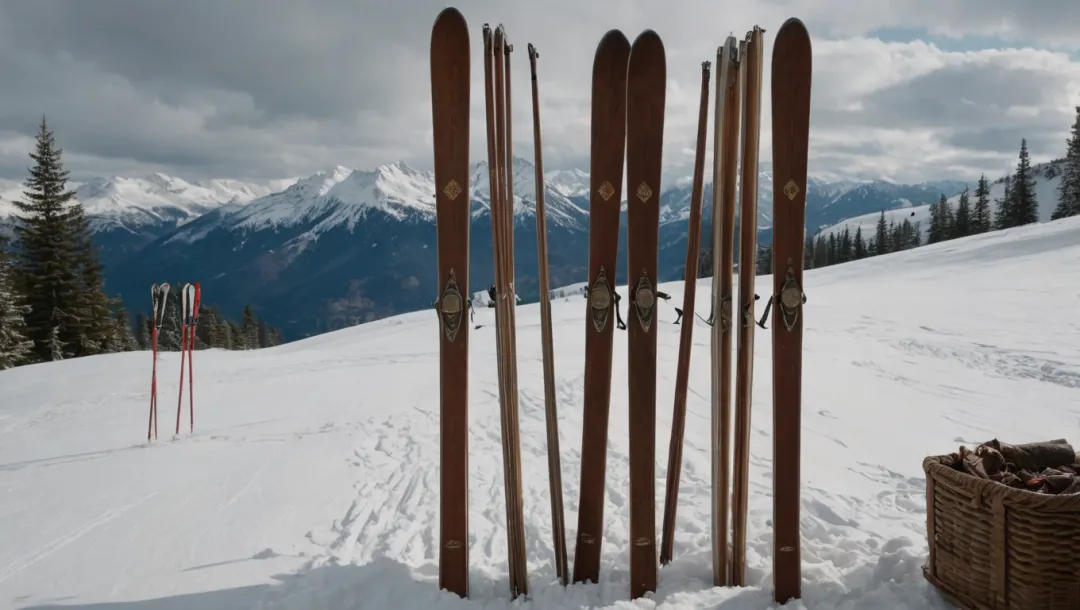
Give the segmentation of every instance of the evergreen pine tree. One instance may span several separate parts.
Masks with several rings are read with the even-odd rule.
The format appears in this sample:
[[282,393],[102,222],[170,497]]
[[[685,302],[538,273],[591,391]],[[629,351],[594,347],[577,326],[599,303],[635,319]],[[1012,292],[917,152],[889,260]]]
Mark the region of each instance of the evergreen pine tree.
[[278,328],[274,327],[271,332],[270,344],[273,346],[282,345],[282,338],[280,332]]
[[812,235],[807,231],[805,238],[804,249],[804,269],[809,269],[813,268],[814,252],[814,240]]
[[1016,167],[1016,177],[1013,183],[1013,200],[1011,226],[1020,226],[1038,222],[1038,204],[1036,190],[1036,179],[1030,164],[1030,159],[1026,143],[1026,139],[1022,139],[1022,143],[1018,163]]
[[929,206],[928,244],[932,244],[942,241],[943,235],[939,204],[936,203]]
[[135,336],[137,341],[138,349],[143,350],[148,350],[152,348],[151,325],[150,319],[141,311],[136,314],[135,328],[136,328]]
[[840,258],[841,262],[847,262],[854,259],[853,245],[852,238],[849,227],[845,226],[843,233],[840,240]]
[[989,231],[992,226],[992,222],[990,212],[990,202],[989,197],[990,191],[989,184],[984,173],[980,178],[975,193],[975,203],[971,218],[971,225],[970,234],[977,234]]
[[815,241],[814,252],[814,268],[822,268],[828,266],[829,263],[826,237],[823,235],[819,235]]
[[99,261],[98,251],[92,240],[89,224],[81,204],[76,200],[69,211],[69,220],[73,236],[76,241],[75,254],[80,282],[80,286],[75,305],[77,313],[75,327],[78,340],[74,355],[79,356],[93,355],[108,351],[111,338],[115,332],[116,326],[110,307],[117,303],[105,294],[103,269]]
[[757,275],[762,275],[771,273],[772,261],[772,247],[771,244],[766,246],[759,246],[757,250],[757,258],[755,271]]
[[712,250],[711,246],[706,246],[701,248],[698,254],[698,278],[712,277],[714,272],[713,267],[713,263]]
[[33,352],[34,342],[28,338],[28,331],[24,317],[30,312],[30,307],[24,304],[22,297],[16,289],[10,262],[3,248],[4,244],[0,240],[0,370],[12,368],[26,362]]
[[1007,174],[1004,179],[1003,184],[1004,188],[1002,197],[996,201],[997,207],[995,212],[994,225],[994,229],[1004,229],[1012,226],[1009,221],[1012,217],[1013,196],[1011,175]]
[[34,342],[34,355],[41,361],[58,360],[73,354],[79,343],[77,324],[77,303],[81,290],[75,254],[78,243],[77,237],[73,235],[69,204],[75,196],[75,192],[67,189],[68,172],[62,168],[62,150],[56,146],[54,135],[48,128],[43,116],[36,139],[36,149],[30,156],[35,163],[26,182],[22,200],[15,202],[14,229],[19,248],[17,281],[30,309],[25,317],[28,338]]
[[875,233],[875,241],[876,247],[875,254],[884,254],[889,251],[888,228],[887,222],[885,216],[885,211],[881,210]]
[[225,319],[228,337],[228,349],[235,350],[243,350],[248,348],[245,342],[245,338],[239,326],[233,320]]
[[[167,295],[164,307],[164,315],[159,332],[158,341],[158,351],[180,351],[182,346],[181,310],[180,293],[173,288]],[[171,286],[183,285],[175,283]]]
[[952,230],[952,238],[964,237],[971,234],[971,212],[969,194],[969,189],[967,185],[961,194],[959,200]]
[[856,260],[862,259],[867,257],[867,249],[862,233],[860,224],[857,228],[854,238],[854,256]]
[[911,248],[920,247],[922,244],[921,221],[916,221],[912,226]]
[[116,311],[114,315],[113,328],[110,338],[107,345],[107,351],[113,353],[127,351],[133,351],[138,349],[138,343],[135,336],[126,310],[121,306]]
[[[258,333],[259,347],[264,348],[268,346],[269,336],[269,329],[267,323],[263,320],[258,321]],[[759,255],[760,253],[760,247],[759,249]]]
[[245,305],[241,323],[241,330],[243,337],[244,349],[256,349],[260,346],[258,328],[258,321],[251,308],[250,305]]
[[1058,188],[1058,202],[1051,217],[1052,220],[1073,216],[1080,215],[1080,106],[1076,106],[1076,118],[1071,130],[1071,136],[1067,141],[1066,155]]
[[911,223],[909,218],[905,218],[900,226],[900,238],[902,242],[902,249],[910,249],[916,247],[916,240],[917,230]]
[[951,205],[948,201],[946,196],[942,193],[939,200],[938,207],[938,219],[941,225],[941,241],[947,240],[953,237],[955,230],[955,216]]

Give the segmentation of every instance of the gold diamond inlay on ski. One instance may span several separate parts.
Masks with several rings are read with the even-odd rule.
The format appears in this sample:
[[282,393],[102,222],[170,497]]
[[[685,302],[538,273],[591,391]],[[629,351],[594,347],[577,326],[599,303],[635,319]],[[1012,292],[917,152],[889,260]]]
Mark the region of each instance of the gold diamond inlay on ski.
[[643,202],[647,202],[652,196],[653,192],[649,186],[643,181],[638,187],[636,193],[637,197]]
[[610,199],[614,194],[615,190],[613,186],[608,181],[604,181],[602,185],[598,188],[598,192],[602,198],[606,201]]
[[456,199],[463,191],[459,184],[452,178],[446,185],[443,190],[444,194],[452,201]]
[[789,179],[783,188],[783,192],[788,196],[789,200],[793,200],[799,193],[800,189],[793,179]]

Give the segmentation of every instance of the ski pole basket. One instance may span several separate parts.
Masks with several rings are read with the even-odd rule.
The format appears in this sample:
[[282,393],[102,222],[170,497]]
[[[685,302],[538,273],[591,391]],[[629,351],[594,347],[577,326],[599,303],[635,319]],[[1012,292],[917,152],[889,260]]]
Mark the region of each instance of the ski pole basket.
[[[1080,483],[1080,455],[1075,455],[1074,464],[1064,465],[1059,457],[1057,465],[1015,464],[1007,450],[1028,447],[1006,445],[995,440],[969,452],[964,446],[959,454],[926,457],[923,462],[927,485],[927,532],[929,556],[923,570],[925,578],[948,600],[967,610],[1080,610]],[[981,458],[987,445],[1002,448],[984,470]],[[1039,446],[1073,451],[1065,441],[1052,441]]]

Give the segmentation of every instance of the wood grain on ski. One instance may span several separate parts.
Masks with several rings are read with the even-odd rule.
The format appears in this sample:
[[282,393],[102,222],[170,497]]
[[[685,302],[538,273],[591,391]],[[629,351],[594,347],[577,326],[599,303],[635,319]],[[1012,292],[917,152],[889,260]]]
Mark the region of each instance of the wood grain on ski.
[[470,47],[468,27],[462,14],[454,8],[446,8],[439,14],[432,28],[430,53],[436,194],[438,276],[439,294],[436,305],[440,321],[440,515],[439,586],[461,596],[468,596],[468,352],[469,326],[465,319],[468,282],[470,204],[469,191],[469,157]]
[[626,74],[630,43],[619,30],[609,30],[601,40],[594,56],[592,81],[589,240],[589,285],[586,324],[581,463],[577,532],[572,582],[598,582],[603,521],[606,460],[612,367],[612,340],[616,320],[614,293],[624,163],[626,118]]
[[745,582],[749,469],[749,449],[751,424],[755,314],[755,281],[757,250],[757,196],[762,66],[763,30],[755,26],[740,50],[742,66],[740,76],[744,82],[744,100],[742,130],[742,162],[740,184],[740,231],[738,308],[735,321],[738,326],[734,442],[732,561],[732,586],[745,586]]
[[707,133],[710,68],[710,62],[703,62],[702,68],[697,137],[690,204],[686,259],[684,270],[683,320],[680,337],[671,435],[669,449],[660,559],[661,564],[669,563],[672,557],[684,433],[695,305],[700,242],[704,173],[704,162]]
[[786,21],[778,31],[773,48],[771,89],[772,103],[772,140],[774,183],[773,212],[773,368],[774,568],[773,572],[775,601],[782,603],[801,596],[800,521],[801,401],[803,325],[803,271],[806,188],[811,96],[812,58],[810,37],[802,21],[793,18]]
[[553,549],[555,556],[556,574],[560,584],[567,584],[569,576],[567,562],[561,474],[561,466],[556,393],[554,374],[554,360],[550,289],[547,245],[546,214],[538,91],[537,64],[538,52],[531,42],[528,46],[532,87],[536,217],[539,285],[540,296],[542,357],[543,361],[549,483],[549,491],[552,515]]
[[664,46],[656,32],[646,29],[633,43],[627,68],[627,124],[628,252],[628,272],[630,310],[627,316],[628,340],[629,420],[630,585],[631,599],[657,589],[657,554],[655,542],[655,456],[656,388],[656,292],[658,257],[658,232],[666,84],[666,58]]
[[528,589],[520,460],[520,441],[518,418],[515,335],[514,330],[513,214],[512,171],[506,162],[513,157],[509,125],[509,105],[508,58],[511,47],[507,44],[505,29],[500,24],[492,34],[491,67],[493,77],[495,157],[490,163],[496,167],[496,180],[492,186],[491,216],[495,265],[496,309],[497,313],[496,332],[499,349],[499,380],[501,400],[501,420],[504,469],[509,575],[511,596],[528,595]]
[[732,322],[732,297],[734,250],[734,232],[740,115],[742,94],[737,40],[731,35],[718,51],[717,61],[720,69],[716,85],[716,115],[714,129],[714,182],[713,203],[714,319],[711,336],[712,360],[712,521],[714,586],[728,586],[730,575],[729,531],[730,526],[731,416]]

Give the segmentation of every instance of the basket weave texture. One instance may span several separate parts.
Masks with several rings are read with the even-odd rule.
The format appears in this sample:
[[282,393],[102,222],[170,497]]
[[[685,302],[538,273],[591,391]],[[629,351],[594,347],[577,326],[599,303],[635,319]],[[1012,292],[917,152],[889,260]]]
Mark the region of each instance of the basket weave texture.
[[923,462],[927,485],[927,531],[929,558],[923,569],[925,577],[950,601],[967,610],[1080,610],[1080,494],[1050,495],[1009,487],[997,482],[976,477],[947,466],[955,459],[948,456],[929,456]]

